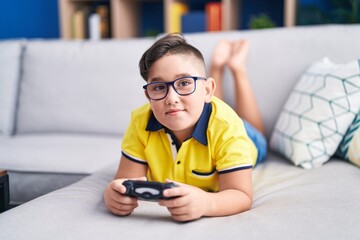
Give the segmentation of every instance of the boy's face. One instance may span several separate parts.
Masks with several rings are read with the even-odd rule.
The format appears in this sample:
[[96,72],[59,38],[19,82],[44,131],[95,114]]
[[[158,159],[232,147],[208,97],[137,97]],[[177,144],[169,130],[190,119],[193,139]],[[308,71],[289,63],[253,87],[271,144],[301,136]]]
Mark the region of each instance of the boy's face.
[[[208,78],[206,81],[197,79],[195,92],[189,95],[181,96],[176,93],[172,86],[169,86],[167,97],[161,100],[149,100],[151,105],[152,110],[157,120],[163,125],[173,132],[179,141],[184,141],[192,132],[203,110],[204,104],[206,102],[210,102],[215,88],[215,84],[213,78]],[[150,69],[148,77],[148,83],[155,82],[170,82],[180,77],[187,76],[205,77],[205,70],[202,62],[193,55],[185,54],[173,54],[171,55],[166,55],[156,61]]]

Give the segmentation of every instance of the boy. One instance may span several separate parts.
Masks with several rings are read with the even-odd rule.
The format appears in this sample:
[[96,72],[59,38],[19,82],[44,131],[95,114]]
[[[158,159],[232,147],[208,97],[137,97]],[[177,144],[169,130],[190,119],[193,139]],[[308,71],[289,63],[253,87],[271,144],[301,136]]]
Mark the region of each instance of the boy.
[[112,213],[119,215],[130,215],[138,205],[137,199],[123,195],[126,189],[121,183],[128,179],[136,179],[162,182],[172,181],[180,186],[164,191],[164,197],[176,197],[170,200],[161,200],[157,202],[168,209],[173,219],[177,221],[189,221],[205,216],[224,216],[239,213],[250,209],[252,202],[252,168],[256,163],[258,152],[256,146],[247,134],[243,122],[231,108],[213,95],[216,87],[214,79],[205,77],[205,64],[201,53],[195,48],[187,43],[181,35],[171,34],[160,39],[144,53],[139,63],[141,75],[147,83],[143,88],[150,103],[135,110],[132,114],[131,122],[123,140],[120,165],[114,180],[107,185],[104,195],[105,204]]

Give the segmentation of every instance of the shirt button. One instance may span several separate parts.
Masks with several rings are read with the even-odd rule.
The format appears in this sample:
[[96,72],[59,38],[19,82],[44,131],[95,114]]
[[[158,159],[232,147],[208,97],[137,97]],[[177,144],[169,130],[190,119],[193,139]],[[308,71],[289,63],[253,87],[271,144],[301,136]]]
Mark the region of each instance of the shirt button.
[[178,166],[181,162],[182,161],[177,161]]

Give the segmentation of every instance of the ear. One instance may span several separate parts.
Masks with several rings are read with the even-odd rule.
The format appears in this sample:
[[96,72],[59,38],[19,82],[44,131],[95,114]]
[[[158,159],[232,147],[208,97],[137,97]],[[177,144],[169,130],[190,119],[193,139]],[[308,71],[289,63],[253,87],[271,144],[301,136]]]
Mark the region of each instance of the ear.
[[216,84],[214,79],[210,77],[211,78],[207,78],[207,80],[205,82],[205,102],[207,103],[211,102],[212,98],[214,95],[215,90],[216,88]]

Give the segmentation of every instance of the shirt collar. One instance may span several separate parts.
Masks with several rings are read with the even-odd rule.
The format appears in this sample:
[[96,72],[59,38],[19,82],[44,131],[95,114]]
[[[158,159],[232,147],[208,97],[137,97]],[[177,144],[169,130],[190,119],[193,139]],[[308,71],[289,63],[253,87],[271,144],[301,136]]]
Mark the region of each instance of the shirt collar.
[[[189,138],[194,137],[197,141],[206,146],[208,145],[208,143],[206,133],[208,126],[208,124],[212,110],[212,106],[211,103],[205,103],[204,106],[203,110],[193,132]],[[163,129],[167,130],[166,129],[155,117],[153,113],[152,112],[146,128],[146,131],[150,131],[154,132]]]

